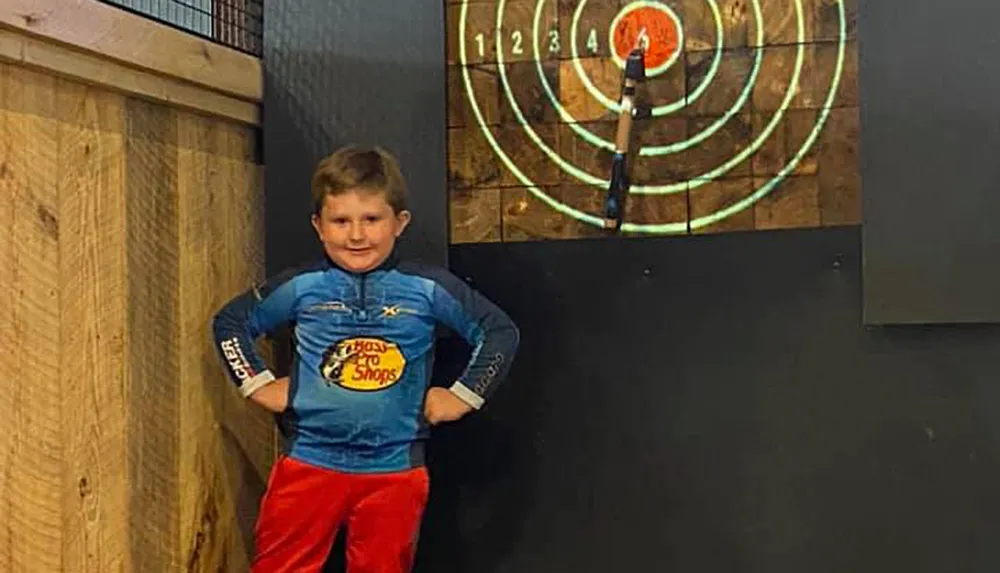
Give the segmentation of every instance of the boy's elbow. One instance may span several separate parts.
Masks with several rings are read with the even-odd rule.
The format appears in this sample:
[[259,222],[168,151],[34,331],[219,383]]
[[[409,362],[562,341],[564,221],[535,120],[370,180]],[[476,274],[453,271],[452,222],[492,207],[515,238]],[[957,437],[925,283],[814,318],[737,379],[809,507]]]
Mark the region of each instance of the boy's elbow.
[[240,319],[235,316],[236,312],[233,302],[230,302],[217,311],[212,317],[211,322],[211,330],[213,338],[216,343],[220,343],[226,339],[235,336],[241,331],[243,326]]
[[512,320],[509,324],[511,340],[510,343],[511,350],[511,354],[514,354],[517,350],[520,344],[521,333],[516,323],[515,324]]
[[520,344],[521,335],[520,330],[515,322],[504,314],[503,326],[500,330],[499,337],[505,353],[508,357],[513,358],[517,351]]
[[231,322],[227,315],[226,309],[224,308],[213,314],[211,321],[211,328],[213,336],[216,340],[220,340],[223,336],[228,327]]

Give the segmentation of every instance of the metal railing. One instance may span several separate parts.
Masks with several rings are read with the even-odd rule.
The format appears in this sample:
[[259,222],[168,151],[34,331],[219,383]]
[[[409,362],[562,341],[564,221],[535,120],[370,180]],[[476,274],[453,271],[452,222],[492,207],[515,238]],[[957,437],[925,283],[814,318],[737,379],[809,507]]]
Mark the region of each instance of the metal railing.
[[105,3],[182,30],[225,46],[259,57],[262,53],[263,15],[263,0],[97,0]]

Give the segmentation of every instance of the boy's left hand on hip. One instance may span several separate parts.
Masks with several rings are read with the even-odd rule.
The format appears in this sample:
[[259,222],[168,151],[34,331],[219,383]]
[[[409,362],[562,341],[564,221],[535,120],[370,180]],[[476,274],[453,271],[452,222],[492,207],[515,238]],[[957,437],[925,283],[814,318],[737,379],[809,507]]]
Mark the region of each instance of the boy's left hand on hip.
[[472,411],[472,407],[449,390],[441,387],[433,387],[428,390],[424,407],[424,416],[432,426],[445,422],[456,421]]

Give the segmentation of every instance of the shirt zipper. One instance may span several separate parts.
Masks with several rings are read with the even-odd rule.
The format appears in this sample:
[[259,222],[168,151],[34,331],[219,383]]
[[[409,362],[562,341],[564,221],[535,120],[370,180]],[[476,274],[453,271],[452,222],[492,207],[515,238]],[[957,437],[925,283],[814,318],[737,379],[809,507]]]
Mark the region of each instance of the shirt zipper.
[[360,278],[360,299],[359,303],[360,311],[360,316],[361,320],[367,320],[367,310],[366,303],[365,290],[366,280],[367,274],[362,274]]

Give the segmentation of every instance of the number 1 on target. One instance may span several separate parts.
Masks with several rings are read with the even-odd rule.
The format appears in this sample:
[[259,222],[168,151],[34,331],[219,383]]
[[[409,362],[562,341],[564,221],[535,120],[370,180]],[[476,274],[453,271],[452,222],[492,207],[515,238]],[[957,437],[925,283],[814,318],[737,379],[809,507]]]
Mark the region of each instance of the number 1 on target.
[[485,58],[485,41],[483,33],[479,33],[474,37],[477,43],[479,56],[481,58]]

